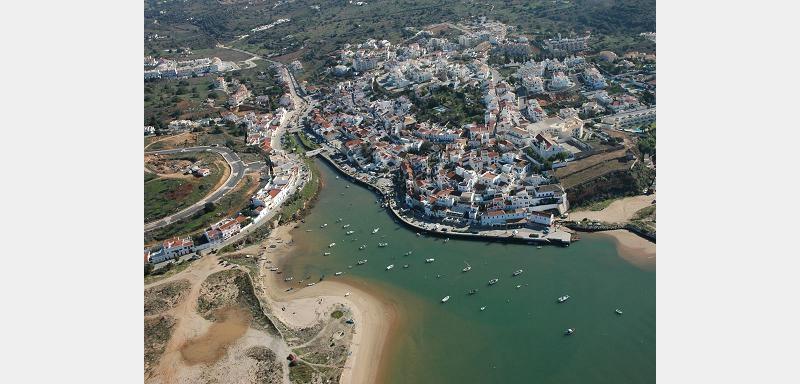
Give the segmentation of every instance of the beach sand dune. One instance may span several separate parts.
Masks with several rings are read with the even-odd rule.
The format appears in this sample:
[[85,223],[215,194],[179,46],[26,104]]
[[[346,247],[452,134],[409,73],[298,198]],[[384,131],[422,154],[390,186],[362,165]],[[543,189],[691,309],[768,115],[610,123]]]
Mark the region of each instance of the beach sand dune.
[[656,198],[655,194],[651,195],[641,195],[623,198],[615,201],[601,211],[580,211],[570,212],[568,219],[578,221],[585,219],[600,221],[611,223],[623,223],[631,220],[636,212],[651,205]]
[[[396,324],[397,314],[394,306],[355,283],[344,280],[333,281],[325,280],[313,286],[285,292],[287,286],[278,275],[265,271],[261,277],[272,312],[282,323],[292,327],[308,327],[324,319],[335,305],[344,305],[352,311],[355,324],[355,331],[350,350],[340,382],[344,384],[369,383],[378,382],[382,357],[391,329]],[[270,243],[282,240],[270,255],[273,265],[282,265],[291,250],[291,236],[289,232],[294,224],[291,223],[274,229],[269,237]]]

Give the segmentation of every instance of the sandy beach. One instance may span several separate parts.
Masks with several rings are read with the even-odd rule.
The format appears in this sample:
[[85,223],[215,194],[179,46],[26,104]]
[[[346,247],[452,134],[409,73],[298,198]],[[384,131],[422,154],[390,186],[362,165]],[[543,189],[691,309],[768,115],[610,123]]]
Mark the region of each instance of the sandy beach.
[[[382,357],[391,329],[396,325],[397,313],[393,306],[379,297],[367,293],[365,288],[351,282],[325,280],[311,287],[305,287],[288,292],[284,291],[289,285],[283,282],[281,276],[265,270],[261,277],[274,315],[287,325],[295,327],[303,327],[312,325],[326,316],[332,306],[344,305],[352,311],[355,324],[355,332],[351,347],[340,382],[357,384],[378,382]],[[272,230],[268,242],[278,246],[267,253],[267,258],[276,266],[281,267],[291,250],[291,236],[289,232],[295,223],[290,223]]]
[[644,269],[655,269],[656,265],[656,244],[633,233],[626,230],[612,230],[610,231],[597,232],[596,234],[602,236],[607,236],[613,238],[620,254],[624,259],[637,266]]
[[651,205],[656,198],[655,194],[651,195],[641,195],[623,198],[615,201],[601,211],[580,211],[570,212],[569,216],[569,220],[579,221],[585,219],[601,221],[612,223],[623,223],[629,221],[637,211]]

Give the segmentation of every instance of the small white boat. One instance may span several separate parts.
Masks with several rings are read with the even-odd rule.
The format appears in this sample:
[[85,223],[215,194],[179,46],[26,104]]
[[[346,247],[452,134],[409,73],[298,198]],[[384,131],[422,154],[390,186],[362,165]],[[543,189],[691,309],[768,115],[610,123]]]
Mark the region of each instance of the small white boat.
[[511,275],[516,276],[517,276],[523,273],[524,271],[522,269],[518,269],[520,270],[517,270]]
[[351,294],[351,292],[346,292],[344,296],[347,297],[349,297]]
[[421,236],[421,235],[418,231],[416,234],[417,237]]
[[361,260],[357,261],[357,265],[362,265],[364,264],[369,260],[365,259],[363,260]]
[[444,241],[444,243],[446,243],[451,239],[448,238],[447,237]]
[[273,272],[278,270],[278,269],[277,267],[273,267],[268,270],[272,271],[273,271]]
[[572,335],[574,333],[574,329],[570,328],[568,328],[568,329],[564,331],[564,335]]
[[359,247],[359,250],[362,250],[366,248],[366,246],[367,245],[363,244]]
[[313,230],[310,229],[306,229],[306,232],[310,232]]
[[328,247],[331,248],[335,246],[336,245],[335,241],[334,243],[330,243]]
[[316,283],[311,282],[313,283],[308,283],[307,286],[310,287],[315,285]]
[[334,177],[337,179],[339,179],[339,176]]
[[404,256],[408,256],[412,254],[412,251],[409,251],[405,253]]
[[479,310],[483,311],[487,308],[484,306],[483,306],[479,308],[481,309]]
[[380,247],[384,247],[388,246],[388,243],[378,243],[379,248]]
[[542,246],[537,246],[537,249],[542,249]]
[[435,261],[435,259],[433,258],[429,258],[425,259],[425,262],[427,263],[431,263]]
[[567,301],[570,297],[569,295],[566,295],[559,297],[557,300],[558,303],[563,303]]
[[410,265],[406,264],[402,267],[404,268],[408,268],[409,266]]
[[337,272],[336,271],[335,276],[339,276],[343,274],[343,272]]
[[350,188],[350,186],[348,185],[346,185],[346,188]]
[[288,281],[286,282],[293,280],[293,277],[288,277],[284,279],[284,281]]
[[372,230],[372,234],[373,234],[377,233],[380,229],[381,228],[377,227]]
[[466,264],[466,268],[465,266],[462,270],[462,272],[467,272],[471,270],[472,268],[469,264],[465,262]]
[[320,228],[324,228],[328,226],[328,225],[329,224],[325,223],[321,225]]
[[515,288],[518,289],[522,287],[522,285],[516,285]]
[[324,256],[328,256],[332,253],[329,252],[326,252],[325,251]]
[[621,310],[617,308],[616,310],[615,308],[615,312],[617,315],[621,315],[623,314],[622,310]]
[[344,220],[340,217],[339,219],[338,217],[336,221],[337,223],[342,221]]
[[488,285],[493,285],[497,283],[498,281],[499,283],[499,278],[495,278],[491,279],[488,283]]
[[352,224],[346,224],[341,228],[349,228],[351,225]]
[[387,266],[386,269],[387,271],[392,269],[394,268],[394,264],[391,264]]
[[346,235],[350,235],[354,233],[354,231],[352,230],[350,230],[346,232]]
[[440,301],[443,303],[447,302],[450,298],[449,294],[448,296],[446,296]]

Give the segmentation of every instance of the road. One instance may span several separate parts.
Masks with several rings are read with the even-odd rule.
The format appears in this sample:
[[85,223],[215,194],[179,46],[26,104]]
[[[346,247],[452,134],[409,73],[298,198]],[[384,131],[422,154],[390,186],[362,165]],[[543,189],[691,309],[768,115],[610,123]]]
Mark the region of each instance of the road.
[[248,171],[260,169],[263,164],[257,163],[252,163],[246,166],[234,151],[226,147],[215,147],[202,146],[195,147],[144,152],[147,154],[174,154],[207,151],[217,153],[223,157],[230,167],[231,173],[228,178],[222,186],[194,204],[178,212],[158,220],[144,224],[144,231],[147,232],[193,216],[197,212],[201,210],[206,203],[219,201],[228,191],[234,189]]

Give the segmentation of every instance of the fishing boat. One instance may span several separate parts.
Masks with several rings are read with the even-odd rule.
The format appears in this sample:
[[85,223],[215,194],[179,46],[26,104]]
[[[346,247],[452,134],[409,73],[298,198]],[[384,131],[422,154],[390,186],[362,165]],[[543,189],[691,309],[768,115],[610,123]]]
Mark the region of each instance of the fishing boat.
[[315,285],[317,283],[311,282],[313,283],[308,283],[307,286],[310,287]]
[[427,263],[431,263],[435,261],[435,259],[433,258],[429,258],[425,259],[425,262]]
[[404,256],[408,256],[412,254],[412,251],[409,251],[405,253]]
[[563,303],[567,301],[570,297],[569,295],[566,295],[559,297],[557,300],[558,303]]
[[334,242],[329,244],[329,248],[331,248],[335,246],[337,244]]
[[479,310],[483,311],[487,308],[484,306],[483,306],[479,308],[481,309]]
[[621,315],[623,314],[622,310],[621,310],[617,308],[616,310],[615,308],[615,312],[617,315]]
[[362,265],[364,264],[369,260],[365,259],[363,260],[361,260],[357,261],[357,265]]
[[472,268],[469,264],[465,262],[466,265],[467,266],[462,269],[462,272],[467,272],[471,270]]
[[394,264],[391,264],[387,266],[386,269],[387,271],[392,269],[394,268]]
[[522,269],[518,269],[520,270],[517,270],[511,275],[516,276],[517,276],[523,273],[524,271]]
[[359,247],[359,250],[362,250],[366,248],[366,246],[367,245],[363,244]]
[[447,302],[450,298],[449,294],[448,296],[446,296],[440,301],[443,303]]
[[310,229],[306,229],[306,232],[310,232],[313,230]]
[[350,235],[354,233],[354,231],[352,230],[350,230],[346,232],[346,235]]
[[329,252],[324,252],[324,256],[328,256],[332,253]]
[[328,225],[329,224],[325,223],[321,225],[320,228],[324,228],[328,226]]
[[378,243],[379,248],[380,247],[384,247],[388,246],[388,243]]
[[403,268],[408,268],[409,266],[410,265],[407,264],[403,265]]
[[473,295],[477,293],[478,291],[478,289],[471,289],[468,291],[468,295]]
[[293,280],[293,277],[288,277],[283,280],[287,282]]
[[569,328],[565,330],[564,333],[565,336],[572,335],[574,333],[574,329],[570,328]]
[[273,272],[278,270],[278,269],[277,267],[273,267],[268,270],[272,271],[273,271]]
[[518,289],[522,287],[522,285],[516,285],[515,288]]
[[339,276],[343,274],[343,272],[337,272],[336,271],[335,276]]
[[494,278],[490,280],[489,279],[488,285],[493,285],[497,283],[498,281],[499,283],[499,278]]
[[372,230],[372,234],[373,234],[377,233],[380,229],[381,228],[377,227]]
[[346,224],[341,228],[349,228],[351,225],[352,224]]
[[339,223],[337,222],[341,222],[344,220],[340,217],[338,218],[337,218],[336,222]]

